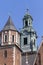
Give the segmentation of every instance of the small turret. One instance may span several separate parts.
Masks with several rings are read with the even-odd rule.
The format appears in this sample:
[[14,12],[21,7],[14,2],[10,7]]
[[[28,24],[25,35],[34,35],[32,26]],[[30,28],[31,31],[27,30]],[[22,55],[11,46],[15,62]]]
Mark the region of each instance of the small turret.
[[27,12],[24,16],[23,21],[23,27],[21,31],[21,50],[22,48],[23,52],[26,52],[37,51],[36,43],[37,35],[35,30],[33,29],[32,24],[33,20],[32,16],[28,13],[28,10]]

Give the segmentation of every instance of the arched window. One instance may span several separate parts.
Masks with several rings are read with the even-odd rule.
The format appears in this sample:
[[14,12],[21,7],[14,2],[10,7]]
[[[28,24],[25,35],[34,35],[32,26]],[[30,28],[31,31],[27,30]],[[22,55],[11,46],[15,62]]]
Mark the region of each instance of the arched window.
[[25,26],[28,26],[28,21],[25,21]]
[[27,37],[25,37],[24,40],[24,45],[27,45]]
[[12,35],[12,42],[14,42],[14,35]]
[[5,35],[5,42],[7,42],[7,35]]

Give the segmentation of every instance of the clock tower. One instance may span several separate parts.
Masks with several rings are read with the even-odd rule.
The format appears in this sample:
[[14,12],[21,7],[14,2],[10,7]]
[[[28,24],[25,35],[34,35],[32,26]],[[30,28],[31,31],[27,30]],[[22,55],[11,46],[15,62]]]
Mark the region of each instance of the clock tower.
[[37,36],[36,32],[33,28],[32,24],[33,20],[32,16],[28,13],[28,9],[27,12],[24,16],[23,19],[23,28],[21,30],[21,48],[23,52],[26,52],[37,51],[36,42]]

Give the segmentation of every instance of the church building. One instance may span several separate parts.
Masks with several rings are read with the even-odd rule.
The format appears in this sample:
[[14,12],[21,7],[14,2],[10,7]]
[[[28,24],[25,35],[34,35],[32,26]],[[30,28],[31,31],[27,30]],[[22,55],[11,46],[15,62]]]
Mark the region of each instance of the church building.
[[5,25],[1,31],[0,32],[0,65],[43,65],[43,57],[42,59],[43,55],[43,52],[42,54],[43,50],[43,46],[42,48],[43,44],[43,41],[42,44],[41,43],[40,48],[37,49],[36,41],[37,39],[37,34],[33,27],[32,22],[33,24],[33,19],[31,15],[27,12],[24,16],[23,19],[22,23],[23,21],[23,26],[21,30],[20,31],[20,32],[17,30],[13,22],[12,21],[11,17],[9,15],[9,17]]
[[5,25],[3,29],[0,33],[0,65],[20,65],[21,59],[21,54],[22,50],[20,48],[20,34],[15,27],[12,21],[10,15],[9,17],[6,24]]

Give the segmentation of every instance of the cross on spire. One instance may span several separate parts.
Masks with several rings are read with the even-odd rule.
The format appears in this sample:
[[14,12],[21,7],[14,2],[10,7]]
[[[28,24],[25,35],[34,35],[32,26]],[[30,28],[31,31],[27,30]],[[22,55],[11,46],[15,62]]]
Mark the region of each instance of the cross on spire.
[[28,14],[29,10],[30,9],[26,9],[26,13]]

